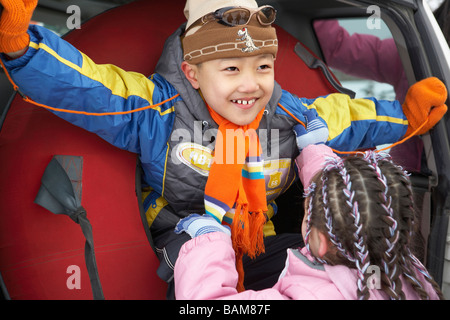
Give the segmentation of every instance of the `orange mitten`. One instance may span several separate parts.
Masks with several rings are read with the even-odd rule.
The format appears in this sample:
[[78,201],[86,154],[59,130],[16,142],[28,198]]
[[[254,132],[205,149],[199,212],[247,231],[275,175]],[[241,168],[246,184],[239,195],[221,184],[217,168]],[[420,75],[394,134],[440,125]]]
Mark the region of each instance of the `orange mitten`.
[[408,91],[403,104],[403,111],[408,120],[409,124],[405,136],[408,136],[421,126],[426,121],[428,122],[415,134],[419,135],[425,133],[429,130],[443,117],[447,110],[445,103],[447,99],[447,90],[443,82],[435,77],[431,77],[422,80],[412,85]]
[[37,4],[38,0],[0,0],[0,2],[3,7],[3,11],[0,20],[0,52],[9,53],[18,51],[28,46],[29,42],[29,35],[26,33],[34,10]]

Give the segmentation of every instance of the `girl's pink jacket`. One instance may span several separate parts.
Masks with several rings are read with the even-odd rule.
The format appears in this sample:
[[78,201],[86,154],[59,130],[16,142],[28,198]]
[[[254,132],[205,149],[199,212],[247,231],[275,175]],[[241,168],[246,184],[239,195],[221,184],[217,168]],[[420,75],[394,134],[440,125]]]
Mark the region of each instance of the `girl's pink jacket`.
[[[307,253],[305,249],[287,249],[287,258],[285,267],[279,278],[278,282],[271,288],[259,291],[248,290],[240,293],[237,292],[236,287],[238,276],[235,266],[235,256],[230,237],[222,232],[214,232],[197,237],[185,243],[181,249],[175,265],[175,294],[177,299],[194,299],[198,300],[213,299],[267,299],[271,300],[284,299],[309,300],[313,299],[324,300],[335,300],[342,299],[353,300],[357,298],[357,276],[355,270],[344,266],[329,266],[316,263]],[[297,159],[297,163],[304,165],[300,171],[301,179],[308,184],[311,178],[322,166],[323,161],[316,160],[328,156],[335,156],[329,148],[324,145],[317,146],[313,145],[305,148]],[[439,299],[432,287],[421,274],[417,274],[432,299]],[[404,283],[403,288],[407,299],[420,299],[409,284]],[[387,299],[386,294],[377,290],[371,290],[370,299]]]

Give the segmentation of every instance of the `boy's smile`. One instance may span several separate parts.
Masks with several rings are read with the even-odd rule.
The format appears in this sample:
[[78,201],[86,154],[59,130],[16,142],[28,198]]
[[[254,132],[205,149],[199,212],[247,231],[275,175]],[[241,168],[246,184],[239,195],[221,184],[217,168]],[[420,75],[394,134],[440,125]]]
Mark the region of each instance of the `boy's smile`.
[[232,100],[233,103],[237,104],[237,106],[244,109],[251,108],[253,106],[256,101],[256,99],[247,99],[249,100],[242,99],[244,100],[238,99],[240,100]]
[[182,68],[187,78],[195,89],[200,89],[205,100],[211,108],[223,117],[232,122],[238,125],[245,125],[251,123],[256,117],[259,112],[266,106],[272,95],[274,84],[274,60],[272,55],[268,54],[242,58],[217,59],[204,62],[199,65],[193,65],[183,62]]

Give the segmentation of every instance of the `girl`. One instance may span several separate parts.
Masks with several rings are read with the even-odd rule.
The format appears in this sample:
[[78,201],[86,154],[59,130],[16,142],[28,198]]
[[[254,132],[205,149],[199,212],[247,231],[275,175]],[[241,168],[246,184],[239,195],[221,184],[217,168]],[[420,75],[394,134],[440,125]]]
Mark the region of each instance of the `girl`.
[[[362,156],[351,156],[343,160],[335,156],[329,157],[322,172],[315,177],[310,185],[306,194],[306,212],[302,227],[307,251],[321,263],[332,266],[347,266],[356,280],[356,289],[354,293],[358,299],[386,299],[434,299],[442,296],[438,287],[424,267],[411,252],[409,247],[414,225],[414,211],[411,185],[407,173],[383,156],[374,152],[367,152]],[[367,281],[374,278],[366,272],[371,265],[380,271],[380,278],[375,280],[378,291],[369,290],[374,284]],[[322,150],[310,151],[305,148],[302,158],[309,157],[308,153],[320,152],[326,156],[328,147],[324,146],[312,146],[308,148],[318,148]],[[300,159],[306,166],[311,165],[310,160]]]
[[406,172],[387,158],[372,151],[341,159],[325,144],[316,144],[327,135],[323,125],[310,121],[307,128],[315,128],[298,134],[298,142],[301,152],[297,160],[300,177],[305,187],[305,215],[301,229],[306,247],[296,250],[289,249],[285,268],[278,281],[272,288],[260,291],[249,290],[238,293],[235,288],[237,279],[233,251],[227,229],[215,223],[212,219],[196,216],[186,218],[178,224],[176,232],[185,231],[194,238],[182,247],[175,269],[176,297],[180,299],[214,299],[219,298],[246,299],[438,299],[443,297],[437,285],[424,267],[409,249],[414,223],[414,215],[411,184]]

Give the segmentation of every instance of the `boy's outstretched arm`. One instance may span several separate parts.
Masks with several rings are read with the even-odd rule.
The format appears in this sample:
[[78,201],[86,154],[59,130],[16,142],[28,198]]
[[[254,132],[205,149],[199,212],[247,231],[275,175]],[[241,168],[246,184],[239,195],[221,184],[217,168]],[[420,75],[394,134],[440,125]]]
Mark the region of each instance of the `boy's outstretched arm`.
[[[129,72],[110,64],[97,64],[59,36],[43,27],[29,24],[37,0],[0,0],[3,10],[0,19],[0,58],[11,80],[23,96],[34,103],[51,109],[53,113],[77,126],[94,133],[119,148],[135,153],[140,153],[140,141],[146,141],[145,147],[151,150],[146,161],[151,162],[162,152],[171,131],[171,124],[175,113],[171,111],[172,104],[168,103],[159,108],[149,108],[163,101],[176,97],[176,90],[160,76],[156,75],[150,79],[145,75],[134,72]],[[80,115],[80,112],[90,114],[101,115],[105,113],[112,113],[108,116]],[[148,106],[147,112],[132,113],[134,111]],[[8,55],[16,59],[5,59]]]
[[10,57],[15,58],[21,56],[28,48],[30,38],[27,31],[33,12],[37,5],[38,0],[0,0],[1,7],[0,26],[0,52],[4,53]]
[[[418,135],[423,134],[432,128],[443,116],[447,110],[445,103],[447,96],[447,91],[443,82],[434,77],[430,77],[413,84],[408,91],[404,103],[397,101],[378,100],[374,98],[362,98],[352,99],[347,95],[336,93],[314,99],[299,98],[301,105],[299,110],[292,110],[295,115],[308,109],[315,109],[320,117],[328,125],[329,135],[326,145],[340,151],[352,151],[360,149],[372,148],[383,144],[394,143],[413,134]],[[280,103],[288,105],[291,101],[287,100]],[[305,115],[299,115],[301,119]]]

